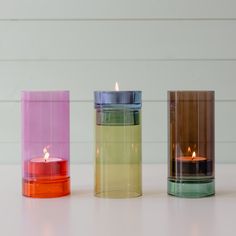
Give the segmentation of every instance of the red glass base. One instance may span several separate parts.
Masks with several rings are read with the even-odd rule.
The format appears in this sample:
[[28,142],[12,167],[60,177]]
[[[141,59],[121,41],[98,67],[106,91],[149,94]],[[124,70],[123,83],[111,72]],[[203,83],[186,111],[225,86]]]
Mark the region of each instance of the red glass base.
[[38,198],[52,198],[65,196],[70,194],[70,177],[57,178],[55,177],[50,179],[46,178],[42,178],[35,180],[31,180],[23,179],[22,184],[22,191],[23,195],[27,197]]

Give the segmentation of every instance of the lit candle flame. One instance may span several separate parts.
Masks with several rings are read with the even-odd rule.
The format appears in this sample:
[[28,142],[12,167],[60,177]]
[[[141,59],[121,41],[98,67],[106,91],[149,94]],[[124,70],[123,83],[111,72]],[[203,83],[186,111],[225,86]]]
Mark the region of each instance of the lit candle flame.
[[119,91],[119,86],[117,81],[115,84],[115,91]]
[[191,152],[191,148],[189,146],[187,150],[189,152]]
[[48,151],[49,146],[48,146],[43,149],[44,157],[45,162],[48,160],[50,155]]
[[98,147],[96,150],[97,157],[98,156],[100,152]]
[[192,155],[192,161],[196,156],[196,152],[194,151]]

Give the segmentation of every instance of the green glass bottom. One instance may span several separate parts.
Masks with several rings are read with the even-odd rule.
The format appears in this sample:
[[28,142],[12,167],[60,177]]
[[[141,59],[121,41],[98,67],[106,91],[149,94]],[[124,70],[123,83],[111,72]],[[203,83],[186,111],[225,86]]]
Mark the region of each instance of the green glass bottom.
[[168,194],[178,197],[189,198],[198,198],[211,196],[215,194],[215,183],[214,179],[208,179],[188,180],[184,179],[178,180],[169,178],[168,181]]

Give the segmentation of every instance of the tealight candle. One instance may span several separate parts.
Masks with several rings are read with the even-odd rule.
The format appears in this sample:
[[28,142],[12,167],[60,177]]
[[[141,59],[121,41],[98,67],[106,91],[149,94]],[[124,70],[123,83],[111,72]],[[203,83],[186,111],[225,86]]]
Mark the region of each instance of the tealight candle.
[[211,168],[209,168],[207,159],[206,157],[198,156],[197,155],[195,151],[193,151],[192,155],[188,156],[178,156],[174,159],[172,165],[174,169],[178,173],[180,173],[181,171],[182,176],[191,176],[198,175],[206,173],[206,169],[211,170]]
[[169,106],[169,133],[168,137],[169,147],[169,164],[168,189],[168,193],[175,196],[184,197],[202,197],[209,196],[214,194],[214,91],[170,91],[168,100]]
[[42,198],[58,197],[68,195],[70,191],[69,160],[69,92],[65,91],[38,91],[30,92],[22,92],[22,111],[23,133],[22,138],[23,170],[22,191],[24,196]]
[[[24,166],[26,175],[29,177],[35,177],[43,179],[48,178],[57,178],[62,176],[66,176],[68,172],[68,168],[67,161],[61,158],[52,157],[48,156],[47,159],[44,155],[44,157],[36,157],[26,162]],[[47,153],[49,154],[48,150]]]

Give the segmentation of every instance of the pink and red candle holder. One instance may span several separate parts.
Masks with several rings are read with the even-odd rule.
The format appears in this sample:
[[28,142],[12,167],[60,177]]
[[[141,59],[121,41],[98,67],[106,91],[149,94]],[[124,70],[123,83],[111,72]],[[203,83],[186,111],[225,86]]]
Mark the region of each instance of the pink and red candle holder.
[[24,91],[21,96],[22,114],[22,165],[23,171],[22,190],[23,196],[38,198],[47,198],[64,196],[70,194],[70,184],[69,161],[70,154],[69,139],[69,91]]

